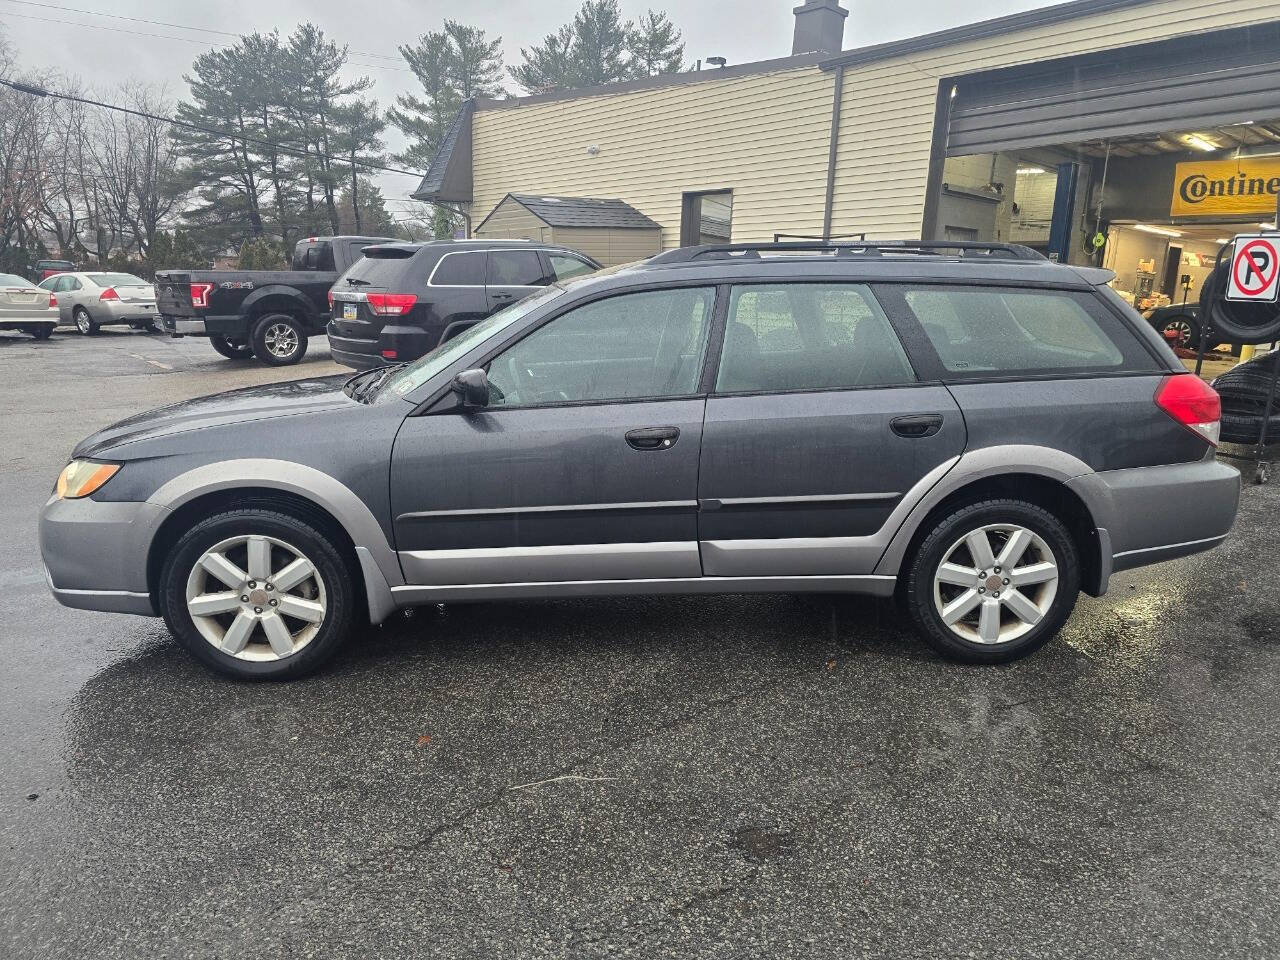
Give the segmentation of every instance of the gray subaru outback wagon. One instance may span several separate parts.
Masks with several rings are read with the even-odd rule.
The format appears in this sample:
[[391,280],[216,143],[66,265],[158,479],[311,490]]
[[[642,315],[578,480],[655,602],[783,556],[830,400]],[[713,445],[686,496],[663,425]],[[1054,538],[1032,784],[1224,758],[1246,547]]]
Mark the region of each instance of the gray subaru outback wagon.
[[1068,619],[1080,590],[1100,596],[1113,572],[1213,548],[1228,535],[1238,507],[1239,473],[1215,460],[1219,399],[1106,284],[1110,272],[1053,264],[1017,245],[864,243],[685,247],[615,271],[558,284],[503,310],[416,362],[335,379],[282,383],[193,400],[124,420],[80,443],[42,514],[39,534],[52,592],[66,606],[163,617],[177,640],[206,665],[242,677],[295,677],[316,668],[364,621],[379,623],[399,608],[439,602],[671,593],[854,592],[897,597],[924,639],[944,655],[971,662],[1006,662],[1044,645]]

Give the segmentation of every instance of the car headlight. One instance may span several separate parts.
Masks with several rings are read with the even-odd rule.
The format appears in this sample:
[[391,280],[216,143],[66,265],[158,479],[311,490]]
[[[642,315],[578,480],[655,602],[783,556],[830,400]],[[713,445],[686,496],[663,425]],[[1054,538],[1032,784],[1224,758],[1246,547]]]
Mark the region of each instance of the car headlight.
[[59,498],[68,499],[76,499],[86,497],[98,490],[120,470],[120,464],[101,463],[85,460],[73,460],[64,468],[57,480],[56,493]]

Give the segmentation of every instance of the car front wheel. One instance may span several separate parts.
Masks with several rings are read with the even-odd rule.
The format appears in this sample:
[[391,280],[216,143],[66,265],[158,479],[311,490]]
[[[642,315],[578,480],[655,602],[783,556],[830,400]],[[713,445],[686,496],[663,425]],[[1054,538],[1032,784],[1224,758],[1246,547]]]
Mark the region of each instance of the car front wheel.
[[352,571],[330,539],[312,524],[275,510],[253,508],[222,512],[195,525],[173,546],[162,572],[159,592],[161,611],[171,632],[188,652],[211,668],[241,679],[293,679],[312,672],[332,656],[351,632],[355,602]]
[[972,663],[999,663],[1019,659],[1042,646],[1057,633],[1073,611],[1079,590],[1080,568],[1077,550],[1071,534],[1057,517],[1037,505],[1017,500],[993,500],[962,507],[937,522],[921,544],[907,574],[905,590],[909,612],[923,638],[940,653],[952,659]]
[[294,317],[284,314],[273,314],[264,317],[255,324],[251,339],[254,356],[262,362],[272,366],[282,366],[296,364],[303,358],[307,349],[307,336],[302,324]]

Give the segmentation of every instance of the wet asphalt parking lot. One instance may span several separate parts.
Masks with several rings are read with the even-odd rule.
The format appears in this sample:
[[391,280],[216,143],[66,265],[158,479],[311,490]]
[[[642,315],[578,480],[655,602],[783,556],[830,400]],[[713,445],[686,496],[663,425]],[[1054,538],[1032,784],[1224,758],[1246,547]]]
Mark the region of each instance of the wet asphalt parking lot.
[[95,339],[62,333],[46,344],[0,334],[3,485],[0,501],[0,678],[0,957],[1063,957],[1258,958],[1280,955],[1280,602],[1277,598],[1277,487],[1247,487],[1236,533],[1217,552],[1115,577],[1107,598],[1084,598],[1062,636],[1032,658],[1005,668],[968,668],[940,661],[912,638],[887,603],[847,598],[742,597],[613,599],[430,608],[365,633],[317,677],[290,684],[238,684],[204,672],[169,639],[160,621],[61,609],[47,593],[39,565],[35,517],[76,440],[105,424],[150,406],[252,383],[338,372],[321,338],[301,366],[279,370],[221,360],[204,342],[106,330]]

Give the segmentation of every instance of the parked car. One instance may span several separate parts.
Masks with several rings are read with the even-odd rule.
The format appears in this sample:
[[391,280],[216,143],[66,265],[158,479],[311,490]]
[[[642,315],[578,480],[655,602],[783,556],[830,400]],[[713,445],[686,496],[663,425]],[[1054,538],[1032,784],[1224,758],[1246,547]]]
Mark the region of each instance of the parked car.
[[46,340],[52,335],[58,323],[58,304],[48,291],[40,289],[21,276],[0,273],[0,330],[17,330],[28,334],[39,340]]
[[504,241],[443,241],[427,243],[399,243],[365,248],[364,257],[347,270],[331,290],[332,318],[327,329],[333,359],[358,370],[416,359],[492,313],[552,283],[593,272],[601,266],[590,257],[568,248],[512,240]]
[[1142,316],[1174,346],[1192,350],[1198,349],[1202,330],[1198,302],[1188,302],[1184,304],[1173,304],[1143,311]]
[[68,606],[162,616],[182,645],[206,665],[240,677],[297,677],[324,662],[364,617],[379,623],[398,608],[451,601],[630,594],[802,591],[897,595],[923,638],[947,656],[979,663],[1005,662],[1040,648],[1068,619],[1080,590],[1101,596],[1113,572],[1210,549],[1226,538],[1236,515],[1240,474],[1215,460],[1219,399],[1106,284],[1112,272],[1054,264],[1017,245],[858,243],[699,247],[670,251],[626,269],[558,283],[491,316],[415,362],[353,375],[240,390],[135,416],[97,433],[77,447],[40,519],[41,549],[55,597]]
[[32,280],[37,283],[49,277],[59,273],[75,271],[77,266],[73,261],[45,259],[36,261],[31,268]]
[[298,363],[305,356],[310,336],[322,334],[329,315],[328,291],[341,274],[360,258],[363,247],[393,241],[389,238],[346,236],[304,239],[296,244],[290,271],[226,271],[160,270],[155,277],[162,328],[175,336],[207,336],[216,352],[229,359],[255,358],[273,367]]
[[82,335],[94,335],[103,325],[127,325],[136,330],[156,330],[158,317],[153,283],[129,274],[102,272],[58,273],[42,281],[40,287],[53,293],[57,298],[61,323],[74,325]]

